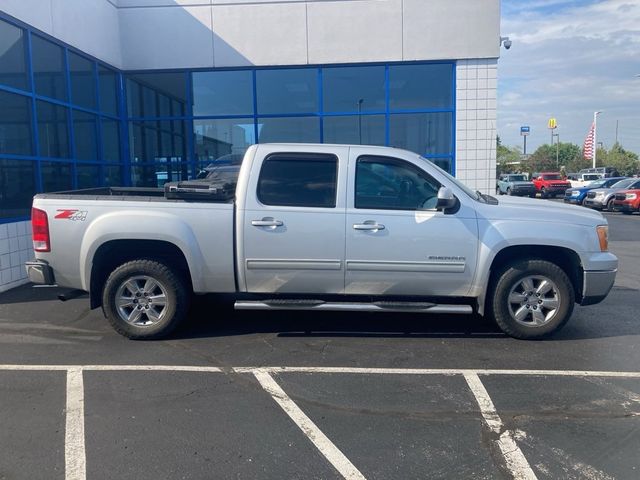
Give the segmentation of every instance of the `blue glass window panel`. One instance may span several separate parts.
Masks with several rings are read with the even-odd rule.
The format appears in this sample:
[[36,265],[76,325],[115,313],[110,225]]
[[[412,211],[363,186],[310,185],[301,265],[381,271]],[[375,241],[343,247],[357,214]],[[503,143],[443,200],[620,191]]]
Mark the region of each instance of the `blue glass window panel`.
[[54,44],[36,35],[32,35],[32,62],[35,87],[35,93],[60,100],[66,101],[68,97],[67,91],[65,70],[64,53],[62,47]]
[[451,174],[452,172],[452,159],[450,158],[430,158],[432,159],[427,159],[445,171]]
[[385,145],[385,115],[351,115],[349,116],[325,116],[323,119],[323,127],[324,143],[351,144],[374,145]]
[[256,71],[257,95],[257,106],[258,114],[280,114],[303,113],[314,113],[318,111],[318,74],[316,69],[311,68],[305,69],[292,69],[260,70]]
[[37,111],[37,120],[40,150],[40,155],[47,157],[69,157],[68,124],[68,109],[48,102],[38,100],[36,105]]
[[32,155],[31,109],[31,101],[29,97],[24,96],[2,91],[0,91],[0,152],[5,154],[26,155]]
[[72,189],[72,166],[70,163],[60,162],[41,162],[41,166],[43,189],[44,192],[49,192],[66,191]]
[[145,116],[148,117],[156,117],[159,113],[159,98],[163,96],[182,105],[186,104],[186,77],[184,73],[155,73],[133,74],[127,76],[127,94],[129,110],[129,115],[135,117]]
[[452,75],[452,64],[419,64],[417,65],[394,65],[389,67],[389,80],[390,110],[396,110],[443,108],[453,108]]
[[320,142],[320,119],[317,117],[289,117],[287,118],[279,117],[277,118],[264,118],[258,119],[258,139],[259,143],[293,142],[301,143],[316,143]]
[[200,167],[205,167],[208,163],[216,161],[228,161],[232,163],[243,155],[249,146],[255,143],[255,135],[253,118],[243,119],[222,119],[194,120],[194,142],[196,159],[200,162]]
[[122,175],[123,177],[123,171],[121,166],[113,165],[109,165],[104,167],[105,175],[105,186],[122,186],[123,184]]
[[189,178],[188,171],[188,164],[177,162],[168,162],[161,164],[136,166],[132,168],[132,185],[140,187],[161,187],[168,182],[185,180]]
[[422,155],[451,154],[452,144],[452,112],[439,112],[437,113],[400,114],[390,115],[390,146],[406,149]]
[[237,71],[193,72],[193,116],[212,115],[253,115],[253,76],[251,70]]
[[73,117],[75,149],[76,158],[80,160],[94,161],[98,161],[97,138],[97,117],[92,114],[73,110]]
[[102,140],[103,144],[102,149],[102,156],[104,161],[111,162],[115,162],[120,161],[120,141],[119,122],[115,120],[106,119],[102,118]]
[[99,66],[98,69],[99,89],[100,101],[100,108],[102,112],[116,116],[118,115],[117,84],[117,73],[103,66]]
[[0,218],[9,218],[29,215],[33,196],[36,190],[35,183],[35,167],[33,161],[25,160],[14,160],[0,159]]
[[25,59],[25,34],[23,30],[4,21],[0,21],[0,62],[0,83],[16,88],[25,90],[29,89],[27,77],[27,71]]
[[99,187],[104,184],[100,165],[96,165],[76,164],[77,180],[77,188],[81,189]]
[[368,112],[375,111],[382,112],[386,111],[385,88],[385,66],[366,66],[364,67],[346,67],[324,68],[322,73],[323,77],[323,112]]
[[95,110],[97,108],[96,89],[96,80],[93,62],[73,52],[69,52],[68,56],[71,84],[71,97],[72,103],[86,108]]

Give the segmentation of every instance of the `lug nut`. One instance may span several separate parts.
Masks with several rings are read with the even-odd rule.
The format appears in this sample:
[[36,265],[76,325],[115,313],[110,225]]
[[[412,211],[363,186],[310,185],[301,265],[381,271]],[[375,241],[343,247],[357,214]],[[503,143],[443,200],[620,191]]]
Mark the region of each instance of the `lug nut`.
[[136,300],[135,298],[133,301],[134,304],[137,304],[138,302],[137,298]]
[[542,304],[543,303],[541,299],[540,301],[539,299],[538,304]]

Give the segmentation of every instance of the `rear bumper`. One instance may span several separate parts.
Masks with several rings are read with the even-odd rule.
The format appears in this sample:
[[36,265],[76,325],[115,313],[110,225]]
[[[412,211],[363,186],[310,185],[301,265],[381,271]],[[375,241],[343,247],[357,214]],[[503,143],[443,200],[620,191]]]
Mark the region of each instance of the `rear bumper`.
[[25,263],[28,278],[33,283],[43,285],[55,285],[55,280],[53,271],[46,261],[42,260],[33,260]]
[[584,271],[583,282],[583,295],[580,304],[584,306],[596,304],[602,301],[607,296],[614,284],[617,271],[617,269],[612,270],[598,271]]

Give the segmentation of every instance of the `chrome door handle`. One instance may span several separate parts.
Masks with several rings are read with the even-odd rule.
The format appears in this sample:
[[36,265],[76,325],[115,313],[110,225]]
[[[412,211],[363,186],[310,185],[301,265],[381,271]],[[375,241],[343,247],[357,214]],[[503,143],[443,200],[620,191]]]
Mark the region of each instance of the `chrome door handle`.
[[283,226],[283,222],[279,220],[274,219],[270,217],[266,217],[260,220],[252,220],[251,223],[253,226],[260,227],[278,227]]
[[374,221],[366,221],[362,224],[353,224],[353,229],[358,230],[374,231],[383,230],[385,229],[385,226]]

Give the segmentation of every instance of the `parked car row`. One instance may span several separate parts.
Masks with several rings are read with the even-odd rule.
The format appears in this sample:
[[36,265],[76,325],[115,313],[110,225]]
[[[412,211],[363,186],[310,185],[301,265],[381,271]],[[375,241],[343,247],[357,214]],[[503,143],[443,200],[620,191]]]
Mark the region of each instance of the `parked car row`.
[[619,211],[628,214],[635,212],[640,212],[640,178],[612,177],[593,182],[583,187],[577,188],[570,188],[565,191],[564,202],[580,205],[598,210]]

